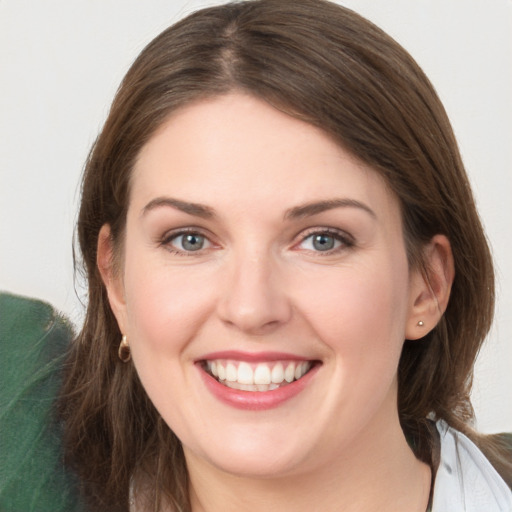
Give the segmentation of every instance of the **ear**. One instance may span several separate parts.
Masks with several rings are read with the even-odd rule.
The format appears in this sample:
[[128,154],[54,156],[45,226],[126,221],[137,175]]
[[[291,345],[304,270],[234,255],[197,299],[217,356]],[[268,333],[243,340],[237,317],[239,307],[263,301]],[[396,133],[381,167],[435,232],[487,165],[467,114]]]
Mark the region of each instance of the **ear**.
[[420,268],[414,269],[411,274],[410,289],[410,306],[405,335],[406,339],[415,340],[423,337],[435,327],[444,313],[447,307],[455,274],[453,257],[450,243],[447,237],[443,235],[436,235],[424,249],[423,257],[424,265],[424,271]]
[[111,234],[111,230],[109,225],[105,223],[100,230],[98,238],[97,251],[97,265],[103,282],[107,291],[110,306],[116,318],[121,333],[126,333],[127,321],[126,305],[122,273],[115,262],[113,240]]

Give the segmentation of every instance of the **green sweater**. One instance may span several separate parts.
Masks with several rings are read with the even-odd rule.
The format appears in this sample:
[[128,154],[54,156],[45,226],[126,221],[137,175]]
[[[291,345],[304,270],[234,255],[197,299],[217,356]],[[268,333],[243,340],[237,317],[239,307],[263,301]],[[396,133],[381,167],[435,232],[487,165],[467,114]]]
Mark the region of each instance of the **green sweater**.
[[63,466],[61,448],[61,428],[54,415],[53,404],[60,385],[60,370],[65,350],[72,336],[71,324],[55,313],[52,307],[42,302],[2,293],[0,297],[0,510],[12,512],[79,512],[85,509],[79,498],[78,487],[72,475]]

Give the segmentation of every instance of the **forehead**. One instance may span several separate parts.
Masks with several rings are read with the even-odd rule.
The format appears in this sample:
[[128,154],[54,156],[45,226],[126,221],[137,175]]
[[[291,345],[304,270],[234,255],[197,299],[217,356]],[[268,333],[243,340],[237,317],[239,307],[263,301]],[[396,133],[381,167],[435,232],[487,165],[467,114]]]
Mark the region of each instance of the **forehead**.
[[223,202],[242,203],[249,208],[258,205],[289,207],[312,200],[323,200],[332,196],[349,195],[355,199],[378,204],[384,208],[395,207],[397,202],[380,175],[346,151],[327,134],[318,128],[294,118],[251,96],[240,94],[230,94],[190,104],[172,114],[144,147],[138,157],[132,178],[132,200],[140,205],[163,193],[206,204]]

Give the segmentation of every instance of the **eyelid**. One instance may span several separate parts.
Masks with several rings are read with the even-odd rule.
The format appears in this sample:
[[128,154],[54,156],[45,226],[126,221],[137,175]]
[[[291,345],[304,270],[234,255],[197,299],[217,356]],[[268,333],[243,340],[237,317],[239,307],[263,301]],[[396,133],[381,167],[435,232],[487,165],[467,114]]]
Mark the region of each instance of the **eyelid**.
[[[158,245],[163,247],[172,253],[179,255],[190,256],[199,256],[212,249],[220,248],[219,244],[214,241],[213,237],[209,231],[197,226],[188,226],[168,230],[157,241]],[[341,246],[325,251],[309,251],[319,255],[330,255],[354,246],[356,241],[351,234],[338,228],[323,226],[315,226],[302,231],[295,237],[295,241],[292,246],[292,249],[299,250],[302,243],[312,236],[316,235],[327,234],[340,242]],[[209,247],[199,249],[196,251],[191,251],[181,250],[171,245],[172,241],[180,236],[188,234],[196,234],[206,239],[209,243]]]
[[312,236],[316,235],[327,234],[331,236],[341,243],[341,246],[327,251],[312,251],[319,255],[329,255],[345,249],[353,247],[355,244],[355,239],[351,234],[341,229],[329,227],[312,227],[314,228],[309,228],[301,232],[298,236],[298,241],[293,244],[293,248],[299,249],[302,243]]
[[[198,256],[204,254],[204,252],[219,246],[212,240],[212,236],[209,234],[202,228],[195,226],[187,226],[166,231],[158,240],[158,245],[163,247],[170,252],[174,254],[186,256]],[[199,249],[196,251],[185,251],[172,246],[171,242],[180,236],[186,235],[188,234],[195,234],[205,238],[209,242],[209,247]]]

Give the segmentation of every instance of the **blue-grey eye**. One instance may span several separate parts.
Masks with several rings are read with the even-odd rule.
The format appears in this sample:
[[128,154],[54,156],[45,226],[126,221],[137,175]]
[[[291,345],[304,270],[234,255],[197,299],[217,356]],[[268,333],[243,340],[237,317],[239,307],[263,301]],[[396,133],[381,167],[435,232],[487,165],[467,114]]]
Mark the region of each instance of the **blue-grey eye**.
[[182,244],[184,249],[188,251],[196,251],[202,249],[205,241],[203,236],[195,234],[189,234],[187,235],[183,235],[183,240]]
[[330,251],[336,249],[341,246],[344,242],[338,236],[331,234],[327,232],[317,232],[319,233],[314,233],[304,238],[300,245],[301,248],[311,251],[320,252],[325,252]]
[[205,248],[208,244],[208,240],[204,236],[197,233],[186,233],[176,236],[172,241],[172,245],[178,249],[182,251],[191,252],[198,251]]
[[333,249],[336,241],[334,237],[330,235],[326,234],[318,234],[313,236],[312,244],[314,248],[319,251],[327,251]]

